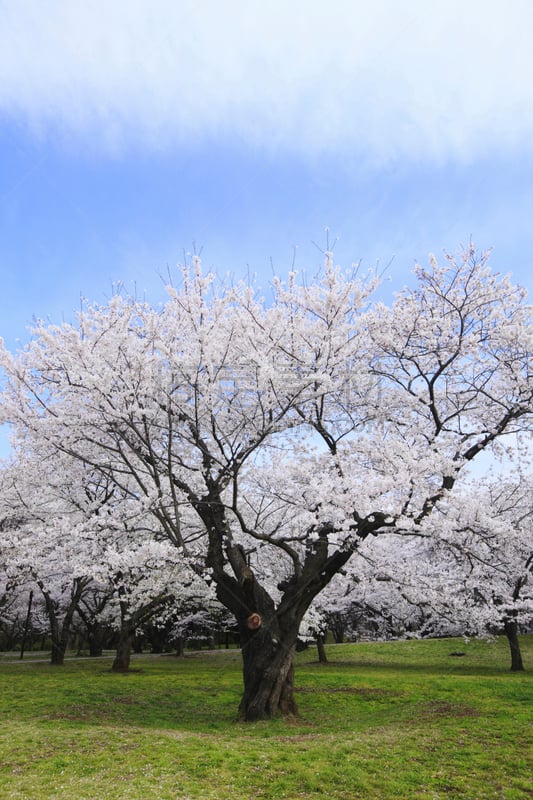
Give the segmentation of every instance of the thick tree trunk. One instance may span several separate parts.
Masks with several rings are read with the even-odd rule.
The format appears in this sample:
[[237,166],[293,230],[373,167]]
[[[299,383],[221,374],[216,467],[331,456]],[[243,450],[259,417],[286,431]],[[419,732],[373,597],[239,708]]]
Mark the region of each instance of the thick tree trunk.
[[101,657],[103,653],[103,647],[105,635],[105,631],[98,625],[93,626],[95,627],[87,628],[88,644],[90,657]]
[[298,714],[294,694],[294,672],[293,661],[297,631],[288,636],[274,636],[269,628],[258,630],[244,642],[242,648],[244,691],[239,708],[240,718],[246,721],[253,721],[278,715],[291,716]]
[[[208,561],[216,586],[217,597],[224,606],[233,613],[238,624],[242,648],[244,691],[239,708],[240,719],[253,721],[278,715],[289,716],[298,714],[294,694],[294,668],[293,661],[299,629],[304,615],[315,597],[350,558],[351,551],[338,551],[328,556],[328,526],[319,529],[317,538],[307,549],[303,564],[294,556],[295,571],[292,577],[279,583],[278,588],[283,594],[278,604],[256,578],[247,554],[240,544],[231,544],[228,524],[224,516],[224,504],[215,491],[197,504],[197,510],[209,533],[209,548]],[[225,568],[228,563],[235,577],[230,576]],[[225,550],[222,545],[229,540]]]
[[54,666],[63,666],[66,650],[66,642],[62,641],[61,639],[57,640],[53,637],[52,641],[51,658],[50,663]]
[[62,626],[58,617],[56,605],[48,593],[43,590],[44,597],[50,625],[51,651],[51,655],[50,664],[54,666],[63,666],[70,631],[71,615],[67,613],[63,620]]
[[109,598],[106,596],[99,596],[96,592],[91,596],[86,598],[82,598],[77,610],[79,616],[85,625],[87,632],[87,639],[90,657],[102,657],[104,646],[109,635],[109,628],[100,622],[101,615],[104,610]]
[[253,572],[246,563],[244,551],[238,546],[228,549],[228,556],[235,574],[239,576],[238,581],[231,578],[222,570],[218,573],[217,594],[220,601],[234,614],[239,627],[243,665],[244,692],[239,707],[239,717],[245,721],[253,721],[278,715],[289,716],[298,713],[294,698],[293,671],[293,659],[300,622],[306,608],[299,609],[294,602],[281,614],[270,596],[257,581]]
[[518,636],[518,626],[516,622],[512,620],[505,621],[504,627],[505,633],[507,637],[511,654],[511,671],[524,671],[524,667],[520,647]]
[[336,645],[337,644],[342,644],[344,641],[344,629],[340,627],[338,628],[333,628],[332,630]]
[[130,665],[132,647],[134,634],[129,627],[123,627],[120,631],[117,645],[115,658],[112,665],[112,671],[124,673],[129,671]]

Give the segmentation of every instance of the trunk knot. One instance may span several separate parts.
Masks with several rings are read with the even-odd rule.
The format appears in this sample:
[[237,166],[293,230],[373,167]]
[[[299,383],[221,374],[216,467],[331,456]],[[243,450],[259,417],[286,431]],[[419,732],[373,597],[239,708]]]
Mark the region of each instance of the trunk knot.
[[251,631],[258,630],[262,625],[262,617],[256,611],[248,616],[246,623],[247,628]]

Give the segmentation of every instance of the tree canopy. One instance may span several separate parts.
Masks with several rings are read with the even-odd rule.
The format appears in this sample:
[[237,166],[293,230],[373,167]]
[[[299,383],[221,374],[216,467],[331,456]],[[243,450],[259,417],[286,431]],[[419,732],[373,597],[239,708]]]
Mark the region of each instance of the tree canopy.
[[286,281],[274,280],[269,301],[247,284],[226,285],[203,273],[198,260],[184,270],[179,287],[168,286],[168,300],[161,308],[117,295],[105,306],[89,305],[73,324],[35,326],[31,342],[18,354],[1,351],[6,383],[1,404],[3,419],[13,425],[15,453],[57,452],[80,463],[108,485],[133,517],[153,520],[153,536],[173,543],[190,569],[214,587],[218,598],[237,619],[243,644],[245,688],[240,710],[245,719],[296,711],[292,691],[292,656],[301,621],[315,598],[368,538],[392,533],[412,537],[454,489],[465,467],[483,452],[505,445],[511,434],[530,435],[532,416],[532,326],[524,291],[488,268],[488,256],[469,247],[456,257],[415,270],[416,287],[403,289],[390,306],[373,298],[378,282],[341,271],[328,253],[321,277],[310,283],[291,273]]

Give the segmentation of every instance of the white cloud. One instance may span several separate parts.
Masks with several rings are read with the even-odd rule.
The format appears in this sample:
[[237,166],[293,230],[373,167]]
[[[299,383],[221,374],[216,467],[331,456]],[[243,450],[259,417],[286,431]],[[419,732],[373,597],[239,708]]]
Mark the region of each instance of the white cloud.
[[312,155],[327,151],[359,153],[378,161],[398,157],[429,159],[468,158],[516,148],[530,149],[533,141],[533,50],[529,40],[533,11],[530,0],[330,0],[262,0],[0,0],[0,114],[27,122],[42,135],[61,136],[61,140],[113,150],[132,147],[167,148],[226,136],[237,142]]

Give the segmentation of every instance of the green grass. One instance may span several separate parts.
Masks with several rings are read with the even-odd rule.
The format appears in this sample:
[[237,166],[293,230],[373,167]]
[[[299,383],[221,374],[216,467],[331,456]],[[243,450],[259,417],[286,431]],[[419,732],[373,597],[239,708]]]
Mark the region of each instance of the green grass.
[[0,797],[4,800],[123,800],[272,800],[305,798],[339,800],[403,798],[410,799],[516,800],[533,797],[533,636],[522,637],[523,655],[531,673],[510,674],[508,648],[503,640],[492,643],[440,640],[330,646],[328,666],[317,664],[314,648],[299,655],[296,680],[300,719],[243,724],[235,720],[241,688],[240,655],[235,651],[186,657],[137,657],[129,675],[113,675],[108,661],[72,660],[62,668],[26,661],[11,664],[6,656],[0,658]]

